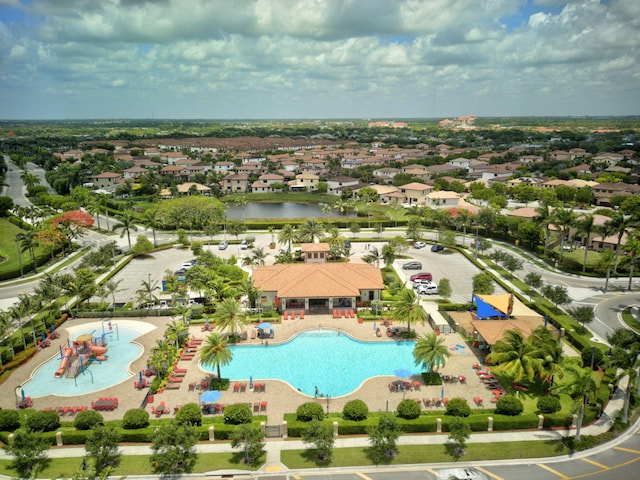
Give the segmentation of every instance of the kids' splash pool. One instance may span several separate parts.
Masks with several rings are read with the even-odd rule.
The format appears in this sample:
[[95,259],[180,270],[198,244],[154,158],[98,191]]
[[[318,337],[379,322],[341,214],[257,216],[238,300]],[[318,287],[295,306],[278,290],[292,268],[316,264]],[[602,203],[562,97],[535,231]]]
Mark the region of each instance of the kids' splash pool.
[[98,339],[105,338],[107,351],[102,356],[107,357],[101,361],[93,358],[87,365],[83,360],[84,373],[79,369],[80,373],[74,378],[67,377],[66,373],[56,378],[67,353],[65,348],[55,351],[51,349],[42,351],[39,355],[54,354],[51,358],[36,369],[32,374],[31,379],[21,387],[29,397],[35,398],[49,395],[68,396],[81,395],[98,391],[120,383],[133,377],[137,372],[130,372],[129,365],[143,354],[143,349],[140,344],[135,343],[135,339],[157,328],[147,323],[127,320],[113,320],[110,329],[108,322],[94,322],[68,328],[71,343],[67,347],[73,347],[73,341],[79,338],[87,337]]
[[[412,375],[421,374],[422,368],[416,366],[413,357],[414,342],[368,342],[358,341],[341,332],[323,329],[303,332],[284,344],[230,346],[233,356],[231,363],[221,368],[221,373],[223,377],[235,380],[251,380],[255,382],[266,379],[280,379],[306,394],[314,395],[316,386],[321,394],[333,397],[345,395],[355,390],[366,380],[371,377],[389,375],[393,376],[397,369],[408,369]],[[215,372],[214,368],[202,366],[206,371]]]

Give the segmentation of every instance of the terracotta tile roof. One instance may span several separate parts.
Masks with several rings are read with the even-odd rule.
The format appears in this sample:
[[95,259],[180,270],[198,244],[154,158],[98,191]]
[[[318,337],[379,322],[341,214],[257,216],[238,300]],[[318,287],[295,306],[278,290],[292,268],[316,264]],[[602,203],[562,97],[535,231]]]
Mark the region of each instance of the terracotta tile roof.
[[428,185],[416,182],[413,182],[408,184],[400,186],[399,188],[403,190],[411,190],[424,191],[433,190],[433,187]]
[[280,298],[300,298],[349,297],[360,296],[360,290],[365,289],[382,290],[384,286],[380,270],[370,265],[345,263],[331,263],[327,264],[290,264],[259,267],[255,269],[252,276],[255,286],[263,291],[275,291]]
[[329,244],[325,242],[319,243],[305,243],[301,244],[301,253],[320,252],[329,252],[330,248]]

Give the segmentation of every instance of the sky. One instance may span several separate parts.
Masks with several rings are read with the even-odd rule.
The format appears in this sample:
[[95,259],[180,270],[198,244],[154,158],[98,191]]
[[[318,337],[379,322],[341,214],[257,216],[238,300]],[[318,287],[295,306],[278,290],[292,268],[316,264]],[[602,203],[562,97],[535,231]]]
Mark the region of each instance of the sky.
[[447,118],[460,115],[493,116],[579,116],[640,114],[640,0],[0,0],[0,119],[117,119],[121,118],[200,119]]

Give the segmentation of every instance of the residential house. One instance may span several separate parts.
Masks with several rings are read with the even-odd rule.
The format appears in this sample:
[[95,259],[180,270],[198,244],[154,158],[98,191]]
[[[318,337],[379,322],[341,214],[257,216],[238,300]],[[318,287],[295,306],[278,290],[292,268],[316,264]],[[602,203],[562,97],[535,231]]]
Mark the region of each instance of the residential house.
[[619,195],[635,195],[640,194],[640,185],[633,185],[620,182],[618,183],[603,183],[593,186],[594,202],[596,206],[610,206],[610,201],[611,197]]
[[179,193],[183,195],[190,195],[194,194],[206,195],[210,195],[210,188],[201,184],[193,182],[187,182],[180,184],[176,187]]
[[126,179],[130,179],[134,180],[145,174],[148,170],[144,168],[136,166],[137,167],[132,167],[123,171],[123,177]]
[[344,176],[337,176],[327,180],[328,188],[328,193],[334,195],[341,195],[342,191],[346,190],[350,190],[357,189],[360,184],[359,180],[355,178]]
[[460,195],[458,193],[450,191],[432,191],[426,194],[426,205],[433,208],[447,208],[454,207],[458,205],[460,199]]
[[112,172],[103,172],[92,177],[94,186],[94,187],[99,188],[105,188],[112,187],[122,182],[124,179],[123,175],[118,173]]
[[396,174],[403,172],[400,169],[391,167],[383,167],[373,171],[373,175],[378,178],[387,183],[391,183]]
[[259,180],[254,182],[251,185],[251,192],[256,193],[267,193],[272,192],[272,188],[269,184]]
[[215,172],[221,172],[221,173],[233,171],[235,167],[234,163],[230,161],[219,161],[219,162],[214,163],[213,168]]
[[406,196],[406,202],[410,205],[425,205],[427,196],[428,193],[433,190],[433,187],[428,185],[416,182],[412,182],[405,185],[400,186],[399,189],[400,192]]
[[220,183],[221,190],[226,193],[246,193],[249,189],[249,174],[230,174],[224,177]]
[[399,192],[399,190],[397,187],[389,185],[371,185],[370,188],[374,189],[378,195],[379,201],[385,204],[395,202],[401,203],[405,203],[406,199],[405,195]]
[[289,188],[292,190],[302,190],[310,192],[317,190],[319,182],[319,176],[312,174],[301,174],[297,175],[295,179],[289,182]]

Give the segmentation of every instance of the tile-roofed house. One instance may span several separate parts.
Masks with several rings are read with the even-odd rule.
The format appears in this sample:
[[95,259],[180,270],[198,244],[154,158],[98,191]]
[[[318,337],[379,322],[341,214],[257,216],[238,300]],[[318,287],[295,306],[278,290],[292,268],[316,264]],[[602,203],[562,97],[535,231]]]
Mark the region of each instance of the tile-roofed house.
[[178,192],[184,195],[191,194],[194,190],[197,194],[206,195],[210,195],[210,188],[201,184],[193,182],[186,182],[181,184],[177,185]]
[[301,253],[305,263],[307,264],[318,263],[326,263],[330,252],[330,247],[329,243],[320,242],[318,243],[303,243],[301,246]]
[[215,172],[226,172],[231,171],[235,168],[235,164],[233,162],[229,161],[219,161],[219,162],[214,163],[213,168]]
[[566,161],[571,160],[571,155],[569,152],[562,150],[556,150],[549,152],[549,157],[551,160],[560,161]]
[[405,195],[407,203],[411,205],[426,205],[426,197],[429,192],[433,190],[433,187],[428,185],[416,182],[411,182],[411,183],[404,185],[398,187],[400,192]]
[[433,208],[446,207],[450,207],[457,206],[461,197],[458,193],[450,191],[432,191],[426,194],[426,205]]
[[539,214],[536,209],[537,208],[531,207],[524,207],[515,209],[506,213],[507,216],[522,218],[528,220],[532,220],[538,216]]
[[231,174],[224,177],[220,183],[222,191],[226,193],[246,193],[249,188],[249,174]]
[[119,173],[111,172],[102,172],[102,173],[92,176],[93,182],[95,187],[100,188],[104,188],[115,185],[121,183],[123,179],[123,175]]
[[332,309],[342,307],[355,308],[357,301],[368,301],[380,299],[380,294],[384,286],[381,271],[371,265],[351,263],[309,263],[305,264],[282,264],[258,267],[253,271],[252,278],[254,285],[263,292],[263,306],[272,306],[282,310],[301,309],[311,313],[329,313]]
[[635,195],[640,194],[640,185],[634,185],[621,182],[617,183],[605,183],[607,182],[593,186],[593,190],[595,201],[595,205],[600,206],[609,206],[611,197],[618,195]]
[[272,173],[267,173],[258,177],[259,180],[270,185],[274,183],[284,183],[284,176],[278,174]]
[[290,189],[312,191],[317,190],[319,182],[319,176],[312,174],[301,174],[297,175],[295,179],[289,182]]
[[148,170],[144,168],[136,166],[137,167],[132,167],[128,169],[123,170],[123,175],[125,179],[136,179],[145,174]]
[[334,195],[339,195],[346,189],[343,187],[351,187],[351,189],[357,188],[360,183],[359,179],[345,176],[338,176],[327,179],[328,189],[328,193]]
[[251,192],[256,193],[267,193],[272,191],[271,185],[262,181],[259,180],[254,182],[251,185]]

